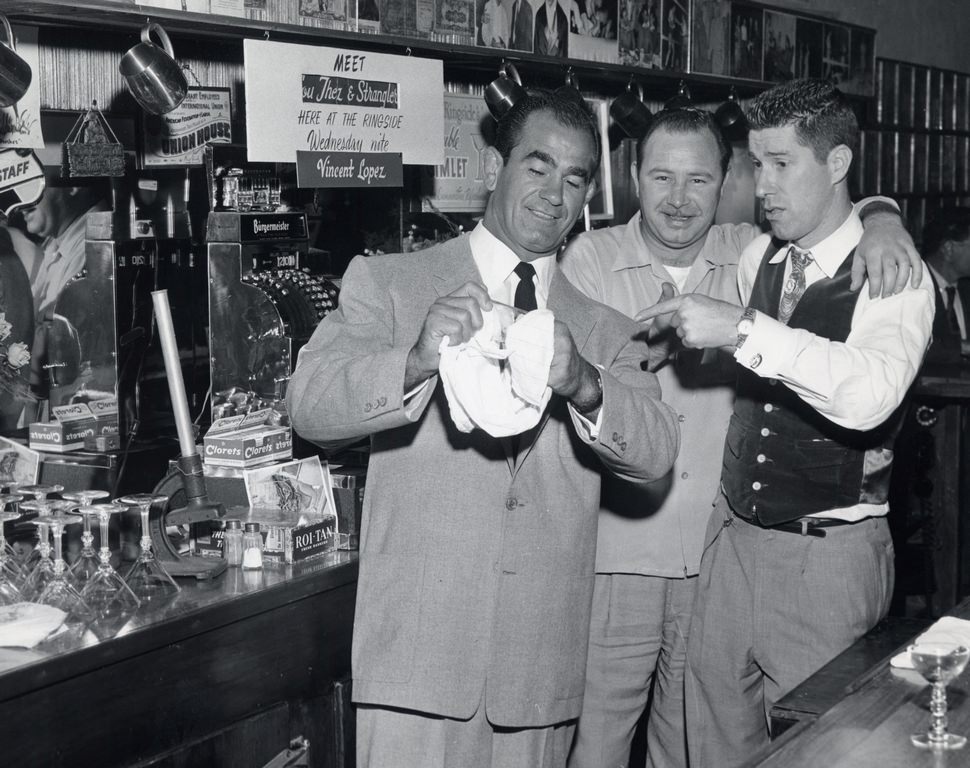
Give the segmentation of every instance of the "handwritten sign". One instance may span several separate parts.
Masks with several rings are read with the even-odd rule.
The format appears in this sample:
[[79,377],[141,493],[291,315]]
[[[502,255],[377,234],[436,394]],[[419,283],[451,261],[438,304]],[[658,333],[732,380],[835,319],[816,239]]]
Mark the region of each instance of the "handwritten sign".
[[294,162],[298,152],[400,153],[403,163],[437,165],[444,159],[442,143],[427,139],[443,133],[443,72],[440,60],[255,40],[244,40],[247,111],[248,160],[255,162]]
[[476,212],[484,210],[488,196],[484,181],[483,153],[488,144],[482,133],[483,122],[492,120],[482,97],[462,94],[444,94],[444,110],[445,122],[443,132],[444,154],[443,162],[422,171],[422,194],[434,209],[447,212]]
[[210,143],[231,143],[231,121],[230,92],[228,88],[194,88],[189,89],[183,102],[172,111],[164,115],[145,117],[143,137],[143,161],[145,166],[173,166],[202,165],[205,146]]
[[403,183],[403,169],[400,153],[307,152],[298,150],[296,167],[298,187],[315,188],[344,187],[401,187]]

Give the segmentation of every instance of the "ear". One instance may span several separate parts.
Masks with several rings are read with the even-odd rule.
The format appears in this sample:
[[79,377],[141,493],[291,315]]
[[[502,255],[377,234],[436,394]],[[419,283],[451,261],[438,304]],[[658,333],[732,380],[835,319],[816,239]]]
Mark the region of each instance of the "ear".
[[588,205],[593,196],[597,193],[599,186],[598,180],[598,176],[592,179],[589,183],[586,191],[584,206]]
[[850,169],[853,156],[852,150],[846,145],[840,144],[833,148],[828,155],[827,163],[833,185],[843,182],[846,178]]
[[640,190],[639,190],[638,167],[638,162],[635,160],[631,162],[630,169],[630,174],[633,181],[634,188],[637,196],[639,199]]
[[487,146],[484,151],[484,180],[486,188],[489,192],[494,191],[497,185],[499,175],[504,167],[504,161],[499,151],[492,146]]

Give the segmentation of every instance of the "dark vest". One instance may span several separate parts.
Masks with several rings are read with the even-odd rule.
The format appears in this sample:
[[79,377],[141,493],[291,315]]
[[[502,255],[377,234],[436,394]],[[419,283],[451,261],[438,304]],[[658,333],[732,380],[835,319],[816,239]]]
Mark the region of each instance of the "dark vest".
[[[725,445],[722,482],[728,500],[736,514],[765,526],[777,525],[809,514],[865,503],[884,503],[887,498],[892,460],[892,444],[901,422],[902,405],[876,429],[863,431],[841,428],[816,412],[783,384],[740,368],[735,406]],[[858,294],[849,290],[851,257],[845,259],[833,279],[826,278],[809,286],[795,308],[788,325],[840,343],[848,337]],[[756,278],[749,306],[776,319],[787,259],[772,265],[768,261],[784,244],[773,240],[766,252]]]

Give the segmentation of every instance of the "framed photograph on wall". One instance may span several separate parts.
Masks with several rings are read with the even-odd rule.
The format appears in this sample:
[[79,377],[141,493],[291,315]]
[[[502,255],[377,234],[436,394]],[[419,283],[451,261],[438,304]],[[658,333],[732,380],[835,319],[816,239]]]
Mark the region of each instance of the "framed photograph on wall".
[[690,71],[718,75],[728,75],[729,69],[731,2],[727,0],[694,0],[692,14]]
[[846,93],[856,94],[864,96],[875,96],[875,32],[859,28],[851,28],[850,33],[849,77],[841,86]]
[[799,16],[796,23],[796,49],[795,72],[796,77],[801,78],[807,77],[818,78],[822,77],[823,69],[823,23]]
[[663,9],[662,37],[663,69],[683,72],[687,72],[690,35],[689,14],[689,0],[664,0]]
[[773,82],[783,82],[793,79],[795,74],[796,32],[796,17],[790,14],[771,11],[765,11],[765,30],[764,79]]
[[734,77],[759,80],[763,79],[763,44],[764,12],[762,8],[738,3],[733,3],[732,8],[731,39],[731,64],[730,75]]
[[823,28],[822,78],[831,81],[841,88],[843,82],[848,79],[850,70],[849,59],[849,41],[850,33],[849,28],[841,25],[825,24]]

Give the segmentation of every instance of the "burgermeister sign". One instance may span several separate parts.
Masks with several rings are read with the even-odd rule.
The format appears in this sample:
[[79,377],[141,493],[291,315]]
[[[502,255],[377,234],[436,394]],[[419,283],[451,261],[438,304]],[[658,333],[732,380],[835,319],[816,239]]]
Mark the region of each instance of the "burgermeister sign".
[[[300,153],[325,153],[327,157],[303,157],[304,171],[313,171],[324,183],[308,172],[300,184],[324,186],[327,179],[344,184],[375,185],[398,175],[392,167],[396,154],[404,164],[437,165],[445,159],[442,143],[429,141],[427,137],[443,135],[443,73],[441,60],[247,39],[244,43],[247,111],[248,160],[255,162],[296,162]],[[362,162],[360,155],[384,155],[377,163]],[[358,157],[342,158],[332,153],[353,153]]]

